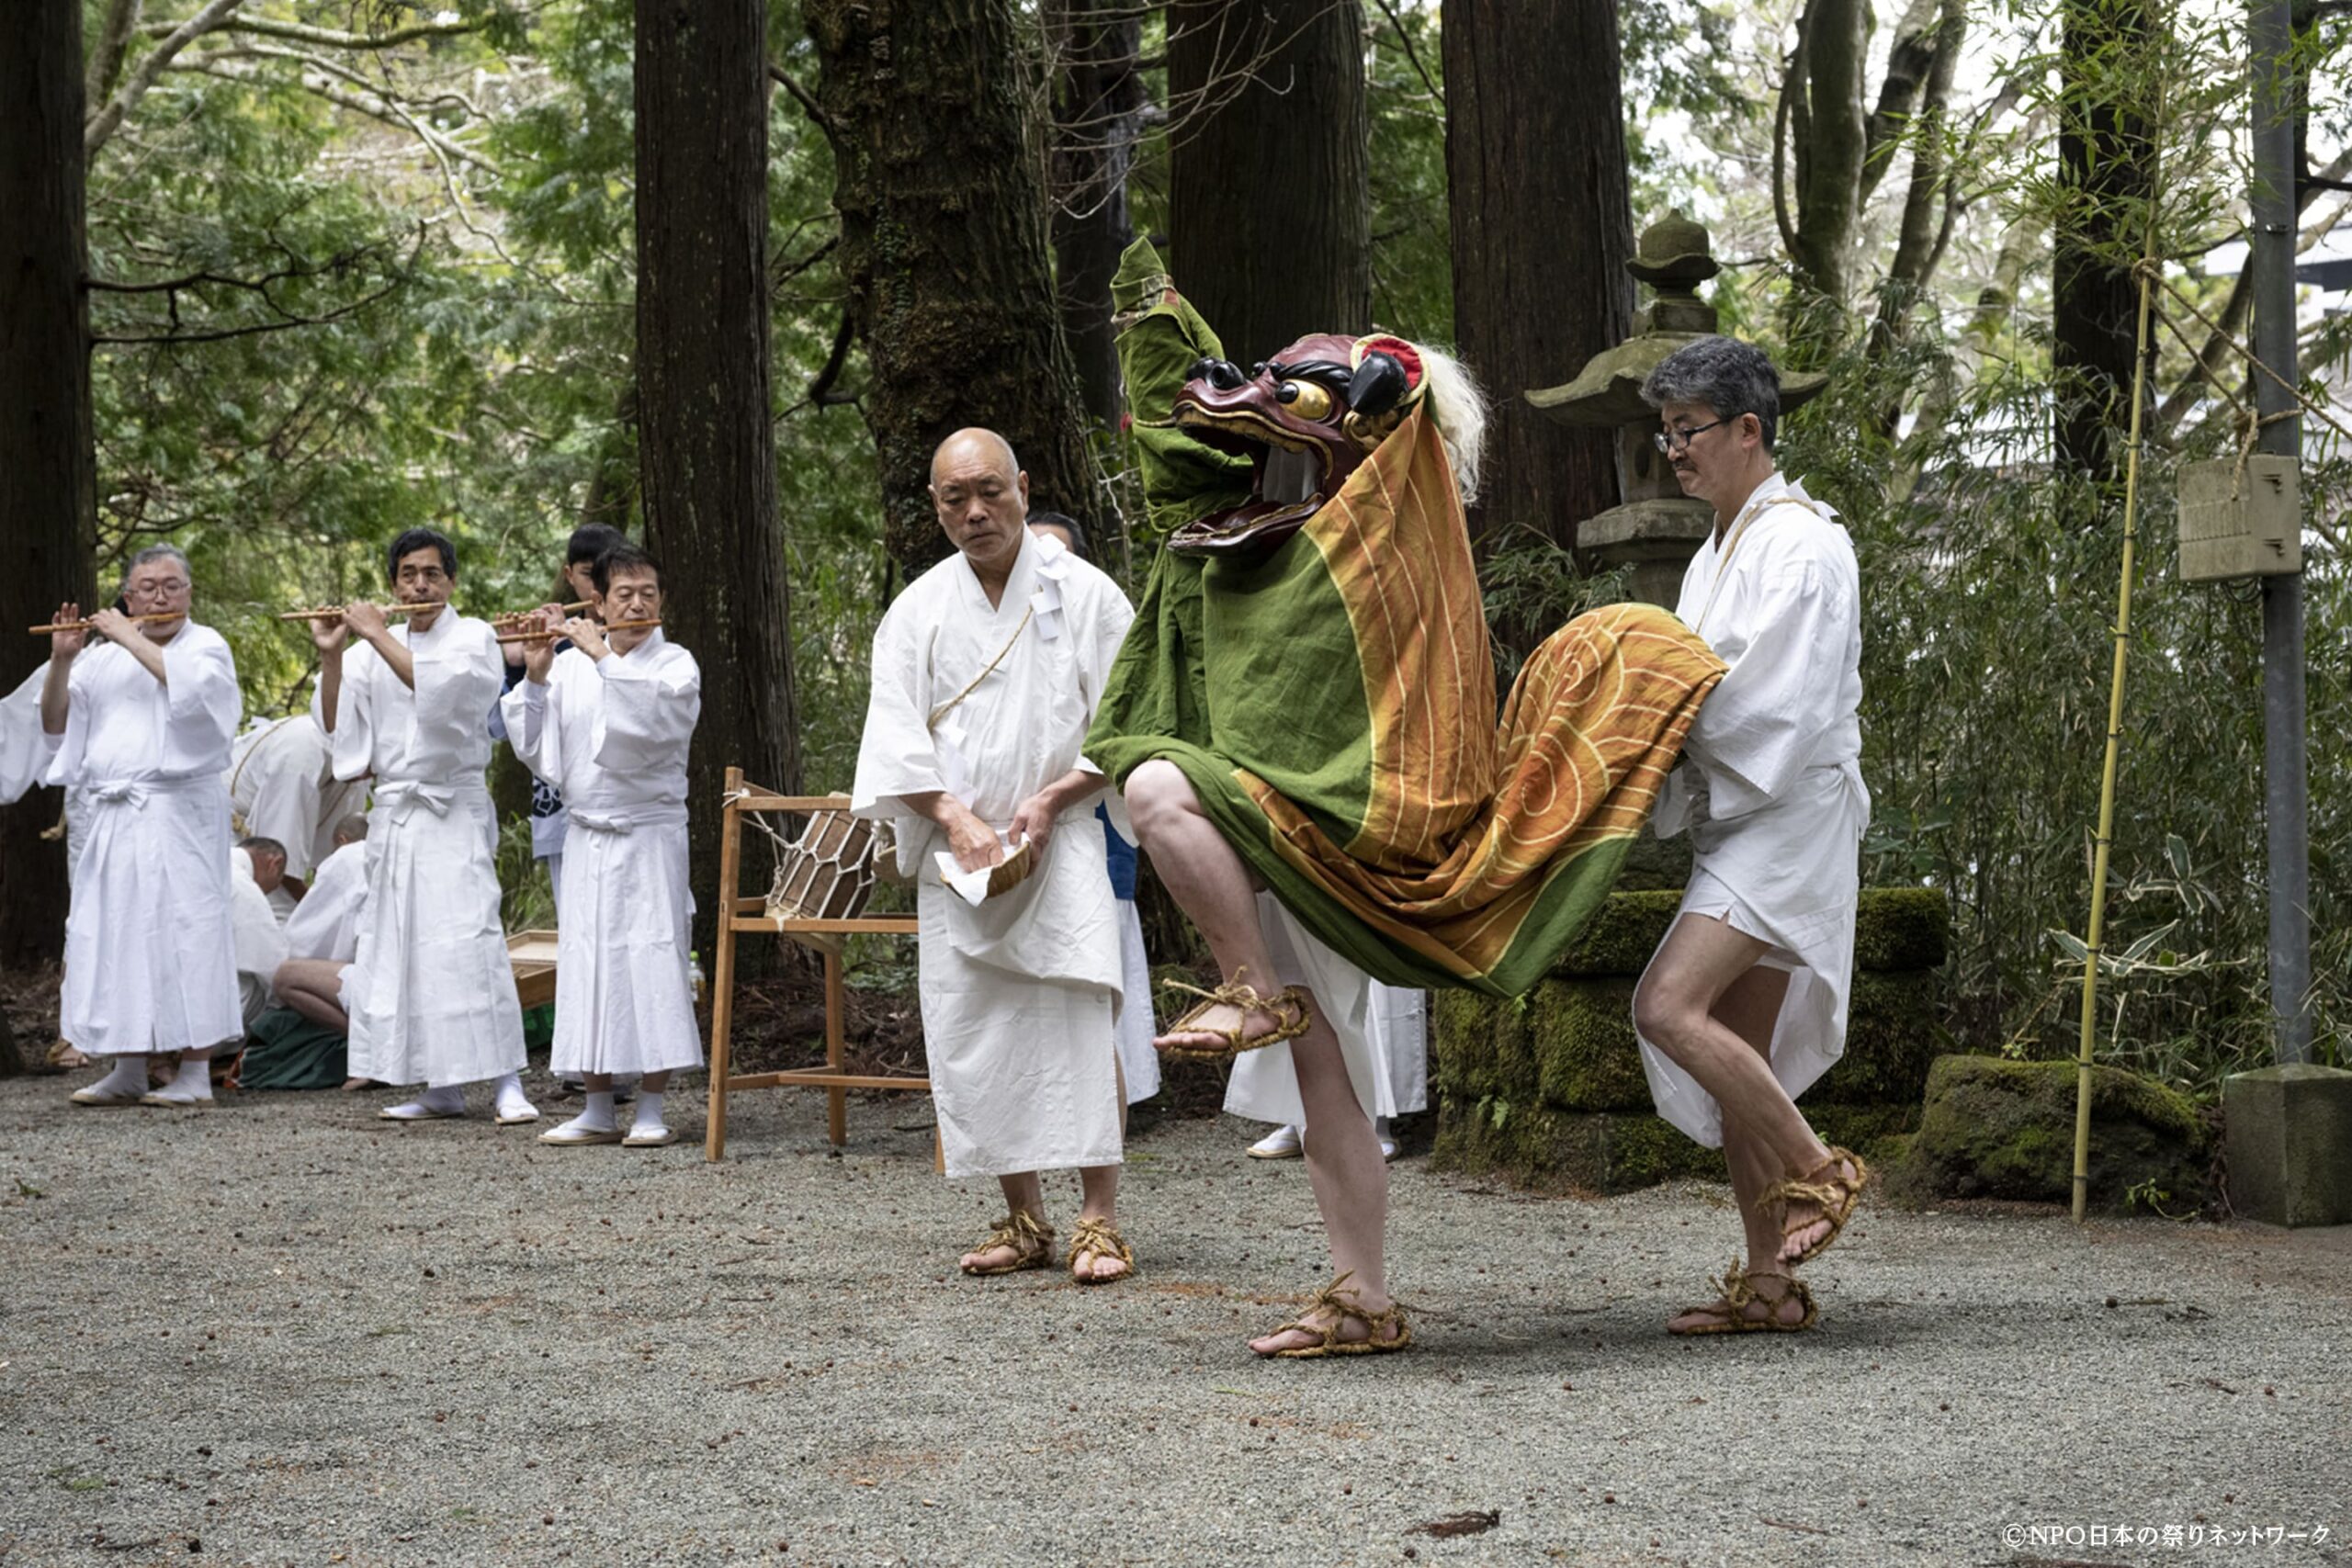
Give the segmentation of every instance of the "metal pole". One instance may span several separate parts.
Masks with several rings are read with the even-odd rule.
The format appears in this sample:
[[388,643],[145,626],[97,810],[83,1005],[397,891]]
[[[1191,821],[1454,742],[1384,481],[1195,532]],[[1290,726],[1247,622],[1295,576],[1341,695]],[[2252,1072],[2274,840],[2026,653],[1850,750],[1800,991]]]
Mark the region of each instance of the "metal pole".
[[[2268,873],[2268,964],[2278,1059],[2282,1064],[2308,1062],[2312,1054],[2312,1029],[2306,1003],[2310,984],[2307,798],[2302,580],[2298,572],[2263,578],[2265,780]],[[2296,210],[2293,165],[2294,81],[2289,57],[2292,39],[2291,0],[2250,0],[2253,186],[2251,189],[2254,353],[2274,375],[2255,371],[2260,451],[2301,458],[2301,414],[2290,389],[2299,383],[2294,256]]]

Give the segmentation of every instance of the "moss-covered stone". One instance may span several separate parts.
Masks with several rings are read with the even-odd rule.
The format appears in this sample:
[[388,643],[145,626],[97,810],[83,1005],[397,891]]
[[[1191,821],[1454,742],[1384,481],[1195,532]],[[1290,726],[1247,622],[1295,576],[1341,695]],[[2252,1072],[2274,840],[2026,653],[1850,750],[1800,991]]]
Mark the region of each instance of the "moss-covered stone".
[[1846,1053],[1807,1093],[1808,1099],[1844,1103],[1917,1102],[1926,1087],[1934,1060],[1953,1048],[1953,1040],[1940,1020],[1945,987],[1941,975],[1932,971],[1882,973],[1861,971],[1855,976],[1849,1003]]
[[1555,964],[1553,974],[1565,977],[1638,976],[1666,935],[1681,899],[1681,886],[1627,892],[1620,885]]
[[1862,889],[1859,902],[1856,935],[1856,964],[1858,971],[1909,971],[1941,967],[1950,952],[1950,900],[1942,889],[1925,887],[1888,887]]
[[[1930,1069],[1918,1131],[1902,1165],[1889,1172],[1888,1191],[1905,1201],[1973,1197],[2071,1203],[2077,1067],[2071,1061],[2018,1062],[1992,1056],[1944,1055]],[[2133,1074],[2104,1066],[2094,1067],[2088,1203],[2106,1212],[2189,1211],[2210,1197],[2211,1129],[2194,1103],[2175,1090]]]
[[[1474,1099],[1491,1097],[1571,1111],[1648,1111],[1651,1101],[1631,1019],[1634,980],[1618,978],[1544,979],[1524,997],[1508,1001],[1459,991],[1439,993],[1433,1017],[1433,1074],[1440,1091]],[[1828,1102],[1917,1104],[1934,1057],[1950,1046],[1938,1017],[1941,1003],[1941,977],[1931,972],[1860,975],[1850,1001],[1847,1054],[1810,1095]]]
[[[1542,1104],[1523,1105],[1492,1097],[1476,1100],[1442,1098],[1432,1163],[1436,1168],[1503,1179],[1519,1187],[1544,1192],[1588,1194],[1623,1192],[1680,1177],[1722,1178],[1724,1169],[1721,1151],[1699,1145],[1654,1114],[1564,1111]],[[1823,1106],[1806,1108],[1822,1138],[1854,1149],[1874,1162],[1917,1122],[1916,1105]]]
[[[1950,901],[1939,889],[1921,887],[1863,888],[1859,899],[1856,936],[1856,967],[1861,971],[1908,971],[1940,967],[1949,951]],[[1630,891],[1622,884],[1555,965],[1554,974],[1565,977],[1637,976],[1665,937],[1680,902],[1680,887]]]

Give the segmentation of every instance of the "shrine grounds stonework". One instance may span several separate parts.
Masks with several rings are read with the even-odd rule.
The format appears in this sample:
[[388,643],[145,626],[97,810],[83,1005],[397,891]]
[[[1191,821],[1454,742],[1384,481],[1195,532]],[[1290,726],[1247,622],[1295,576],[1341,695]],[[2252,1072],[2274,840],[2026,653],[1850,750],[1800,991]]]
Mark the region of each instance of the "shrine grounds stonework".
[[[1811,1275],[1825,1311],[1817,1334],[1673,1341],[1659,1327],[1732,1250],[1726,1189],[1686,1179],[1601,1200],[1537,1197],[1405,1159],[1395,1169],[1391,1260],[1420,1342],[1402,1357],[1260,1364],[1241,1346],[1320,1279],[1320,1235],[1302,1168],[1244,1160],[1241,1123],[1167,1120],[1136,1140],[1122,1216],[1143,1266],[1133,1284],[1083,1291],[1049,1273],[966,1281],[952,1258],[995,1212],[992,1193],[934,1178],[922,1101],[853,1102],[846,1151],[825,1146],[821,1097],[787,1091],[738,1097],[727,1165],[705,1166],[698,1147],[555,1150],[482,1121],[398,1127],[371,1121],[375,1101],[332,1093],[244,1097],[202,1115],[72,1110],[64,1094],[88,1074],[0,1085],[0,1564],[1127,1563],[2352,1564],[2352,1233],[2105,1218],[2081,1230],[2050,1209],[1966,1207],[1909,1213],[1874,1201]],[[673,1097],[674,1125],[700,1132],[692,1091]],[[1066,1230],[1076,1183],[1048,1188]]]

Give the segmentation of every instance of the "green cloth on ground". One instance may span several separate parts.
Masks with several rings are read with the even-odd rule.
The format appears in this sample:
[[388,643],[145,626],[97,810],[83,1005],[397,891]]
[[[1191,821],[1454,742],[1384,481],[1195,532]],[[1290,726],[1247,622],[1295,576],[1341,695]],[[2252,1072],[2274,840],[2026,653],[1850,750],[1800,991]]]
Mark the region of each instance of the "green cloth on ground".
[[266,1010],[251,1027],[237,1077],[243,1089],[295,1090],[339,1088],[347,1077],[347,1036],[327,1026],[311,1021],[290,1009],[280,1007]]

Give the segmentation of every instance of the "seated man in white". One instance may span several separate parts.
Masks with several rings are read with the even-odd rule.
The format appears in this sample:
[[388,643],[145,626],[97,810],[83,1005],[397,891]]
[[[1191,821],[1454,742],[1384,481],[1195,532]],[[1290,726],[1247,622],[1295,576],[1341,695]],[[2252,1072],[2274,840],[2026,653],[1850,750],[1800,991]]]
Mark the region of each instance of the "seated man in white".
[[[308,893],[284,925],[288,953],[272,980],[279,1002],[311,1021],[347,1035],[351,1026],[345,999],[349,972],[357,951],[359,921],[367,902],[366,818],[353,814],[341,819],[334,828],[334,851],[316,867]],[[368,1082],[359,1078],[346,1083],[346,1089]]]

